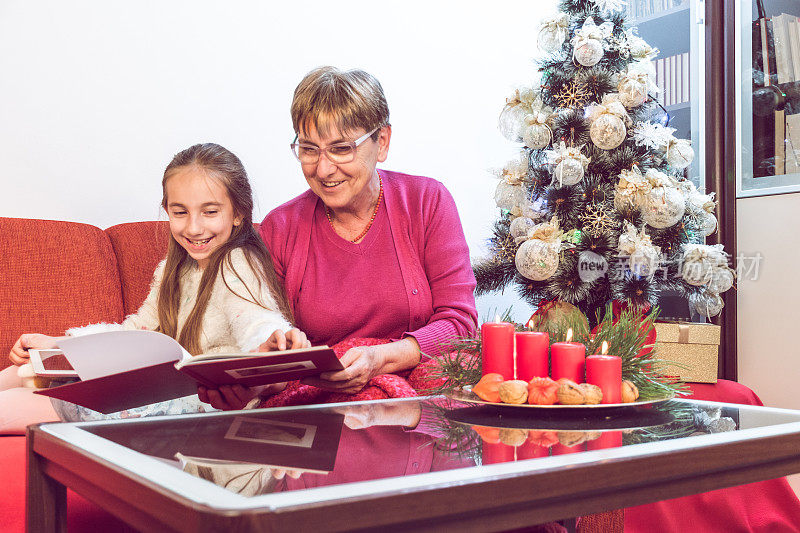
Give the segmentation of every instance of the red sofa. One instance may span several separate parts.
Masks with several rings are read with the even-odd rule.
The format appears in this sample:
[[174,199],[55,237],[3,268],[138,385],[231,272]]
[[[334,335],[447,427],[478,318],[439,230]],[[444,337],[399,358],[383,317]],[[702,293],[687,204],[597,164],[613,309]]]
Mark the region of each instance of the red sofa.
[[[136,311],[146,296],[154,268],[165,254],[168,240],[167,222],[144,222],[120,224],[103,230],[90,225],[70,222],[6,218],[0,218],[0,331],[0,369],[10,364],[6,355],[21,332],[36,332],[59,335],[72,326],[102,321],[115,322]],[[711,513],[716,508],[736,519],[746,520],[745,511],[729,512],[731,506],[747,501],[764,511],[771,499],[781,506],[785,520],[800,519],[800,506],[784,479],[726,490],[737,491],[734,498],[724,490],[631,509],[626,515],[626,531],[679,531],[669,525],[689,509],[703,508]],[[0,515],[0,531],[23,531],[25,491],[25,436],[1,436],[0,441],[0,470],[2,477]],[[127,531],[131,528],[69,490],[68,495],[68,526],[71,531]],[[751,390],[732,382],[721,382],[717,386],[699,385],[695,387],[696,398],[745,403],[761,403]],[[583,533],[622,531],[622,510],[583,517],[577,529]],[[762,531],[758,527],[741,531]],[[757,486],[755,492],[747,488]]]

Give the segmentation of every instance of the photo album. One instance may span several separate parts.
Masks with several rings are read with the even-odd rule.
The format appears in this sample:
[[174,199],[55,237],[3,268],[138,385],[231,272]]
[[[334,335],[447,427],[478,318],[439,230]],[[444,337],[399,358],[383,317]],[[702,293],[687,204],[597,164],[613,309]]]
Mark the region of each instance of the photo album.
[[142,330],[107,332],[61,339],[58,350],[30,350],[32,364],[37,374],[54,377],[77,377],[80,381],[36,391],[35,393],[71,402],[105,414],[195,394],[199,384],[213,389],[225,385],[257,386],[300,379],[304,377],[344,369],[334,351],[327,346],[269,352],[200,354],[194,357],[185,351],[175,339],[158,332]]

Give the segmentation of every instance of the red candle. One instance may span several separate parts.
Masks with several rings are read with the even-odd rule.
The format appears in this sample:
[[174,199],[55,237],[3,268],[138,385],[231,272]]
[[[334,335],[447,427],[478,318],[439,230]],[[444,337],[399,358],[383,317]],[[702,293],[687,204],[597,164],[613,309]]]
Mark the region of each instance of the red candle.
[[573,446],[567,446],[559,443],[552,447],[552,455],[563,455],[581,452],[584,451],[584,443],[577,444]]
[[[584,382],[585,347],[582,343],[568,342],[561,342],[553,343],[551,347],[551,376],[554,381],[562,378],[566,378],[578,383]],[[571,339],[571,329],[568,333],[567,338]]]
[[591,440],[586,443],[589,450],[607,449],[612,448],[621,447],[623,444],[622,431],[616,430],[614,431],[608,431],[601,433],[600,437],[594,440]]
[[534,377],[548,377],[548,359],[549,337],[548,333],[542,332],[523,331],[515,333],[516,349],[517,373],[517,379],[529,381]]
[[550,448],[533,442],[528,439],[522,445],[517,448],[517,456],[518,460],[538,458],[549,456]]
[[482,442],[482,465],[510,462],[515,461],[515,448],[501,443],[496,443]]
[[482,374],[497,373],[501,375],[507,380],[514,379],[514,325],[510,323],[498,322],[488,322],[481,325],[481,340]]
[[616,403],[620,403],[622,375],[622,362],[620,357],[607,355],[591,355],[586,358],[586,382],[601,387],[603,394],[602,404]]

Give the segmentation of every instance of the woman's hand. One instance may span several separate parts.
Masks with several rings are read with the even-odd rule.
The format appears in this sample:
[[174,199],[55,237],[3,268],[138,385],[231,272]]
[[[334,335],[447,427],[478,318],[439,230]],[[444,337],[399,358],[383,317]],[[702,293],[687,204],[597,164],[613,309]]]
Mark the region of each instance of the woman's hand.
[[412,337],[407,337],[397,341],[380,345],[355,347],[348,350],[340,360],[345,369],[335,372],[326,372],[317,377],[309,377],[302,379],[303,383],[338,392],[355,393],[360,392],[369,381],[377,375],[395,372],[412,368],[420,362],[420,350],[418,342]]
[[247,387],[240,385],[223,385],[218,389],[212,389],[202,386],[198,386],[198,396],[201,402],[208,403],[213,407],[220,410],[238,410],[243,409],[253,398],[272,395],[282,391],[288,384],[284,382],[255,387]]
[[9,354],[9,358],[14,365],[20,366],[29,362],[30,356],[28,352],[29,349],[50,349],[57,348],[58,338],[41,334],[24,334],[16,341]]
[[303,383],[338,392],[354,393],[361,392],[370,379],[382,373],[385,363],[378,346],[363,346],[350,348],[340,360],[345,369],[340,371],[323,373],[316,377],[309,377],[302,379]]
[[296,328],[294,328],[284,333],[282,330],[275,330],[269,338],[263,343],[259,347],[257,351],[261,352],[278,351],[289,349],[298,349],[312,347],[304,332]]
[[390,403],[377,403],[348,405],[335,409],[340,413],[345,415],[344,423],[349,428],[355,430],[368,428],[374,426],[399,426],[413,428],[417,426],[421,417],[421,409],[419,403],[415,401],[401,401]]

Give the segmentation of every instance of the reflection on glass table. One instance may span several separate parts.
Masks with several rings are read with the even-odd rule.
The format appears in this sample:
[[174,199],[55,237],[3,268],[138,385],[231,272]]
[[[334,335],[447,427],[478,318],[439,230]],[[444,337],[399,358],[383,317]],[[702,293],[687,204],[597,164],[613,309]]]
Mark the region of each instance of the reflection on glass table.
[[[472,406],[440,397],[422,402],[408,401],[345,405],[308,410],[256,411],[208,418],[194,416],[138,422],[134,424],[98,424],[84,428],[93,434],[166,463],[232,491],[247,496],[447,470],[613,448],[744,429],[739,422],[739,409],[730,406],[672,401],[649,407],[609,409],[601,413],[535,412],[488,406]],[[756,417],[747,427],[776,422],[773,414],[762,422]]]

